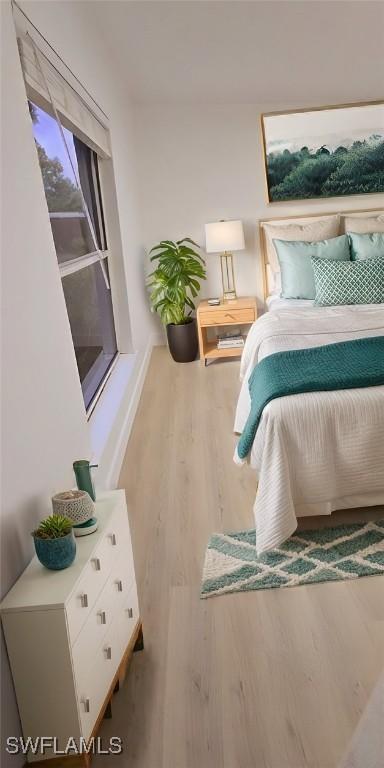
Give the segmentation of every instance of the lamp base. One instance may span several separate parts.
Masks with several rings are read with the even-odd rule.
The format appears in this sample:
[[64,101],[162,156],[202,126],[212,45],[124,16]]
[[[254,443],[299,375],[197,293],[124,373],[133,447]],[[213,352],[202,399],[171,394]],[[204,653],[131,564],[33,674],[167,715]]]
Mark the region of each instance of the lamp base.
[[223,293],[223,300],[226,301],[236,300],[237,299],[237,295],[235,290],[230,290],[232,291],[227,291]]
[[224,252],[220,257],[221,269],[222,284],[223,290],[223,300],[233,300],[237,298],[235,284],[234,272],[232,254],[228,252]]

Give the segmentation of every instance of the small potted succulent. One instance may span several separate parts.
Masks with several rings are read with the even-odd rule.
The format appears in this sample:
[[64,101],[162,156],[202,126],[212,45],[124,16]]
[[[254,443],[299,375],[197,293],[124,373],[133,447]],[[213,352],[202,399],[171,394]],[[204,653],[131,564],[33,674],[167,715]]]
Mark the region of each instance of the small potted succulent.
[[71,565],[75,557],[76,551],[76,544],[72,529],[73,523],[70,519],[64,516],[56,514],[52,515],[41,521],[38,527],[32,534],[35,546],[36,554],[40,562],[47,568],[53,570],[59,570],[64,569]]
[[165,240],[154,246],[150,252],[150,261],[158,261],[155,269],[148,277],[148,286],[150,290],[150,300],[153,310],[157,312],[166,328],[169,349],[172,357],[177,362],[191,362],[196,359],[198,344],[196,321],[191,315],[195,307],[194,301],[200,289],[200,281],[206,278],[205,263],[202,257],[196,250],[199,246],[188,237],[178,241]]

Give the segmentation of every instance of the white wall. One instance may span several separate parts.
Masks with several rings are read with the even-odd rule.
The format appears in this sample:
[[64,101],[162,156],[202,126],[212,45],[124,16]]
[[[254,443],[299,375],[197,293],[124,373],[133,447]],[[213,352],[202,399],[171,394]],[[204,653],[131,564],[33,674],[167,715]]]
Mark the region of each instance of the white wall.
[[[139,181],[145,246],[149,247],[162,238],[177,238],[188,235],[204,246],[204,223],[221,219],[244,219],[247,251],[235,255],[235,264],[237,288],[240,295],[255,294],[261,304],[263,288],[258,243],[257,220],[264,218],[373,207],[384,205],[384,195],[374,195],[266,205],[266,191],[259,123],[260,112],[300,107],[300,104],[270,104],[265,108],[261,105],[180,105],[139,105],[135,107],[135,121],[140,163]],[[221,283],[218,255],[210,253],[207,257],[208,279],[202,290],[202,296],[220,295]],[[344,99],[340,93],[340,104]]]
[[[48,512],[52,493],[73,485],[72,463],[75,458],[89,456],[91,451],[89,427],[86,418],[73,348],[28,109],[9,2],[1,2],[2,26],[2,190],[4,205],[2,237],[3,322],[2,373],[2,466],[3,482],[1,507],[2,577],[1,589],[4,594],[23,570],[33,553],[31,532],[38,520]],[[31,19],[83,83],[94,95],[110,118],[118,205],[127,281],[117,287],[124,293],[128,285],[131,330],[137,365],[136,377],[147,351],[152,329],[143,284],[142,252],[140,248],[136,200],[131,115],[126,89],[120,82],[109,51],[103,50],[103,39],[92,29],[92,17],[85,3],[21,3]],[[2,665],[2,734],[16,736],[20,732],[15,700],[3,648]],[[8,757],[9,764],[15,766],[24,760]],[[127,398],[122,398],[124,409],[128,407]]]

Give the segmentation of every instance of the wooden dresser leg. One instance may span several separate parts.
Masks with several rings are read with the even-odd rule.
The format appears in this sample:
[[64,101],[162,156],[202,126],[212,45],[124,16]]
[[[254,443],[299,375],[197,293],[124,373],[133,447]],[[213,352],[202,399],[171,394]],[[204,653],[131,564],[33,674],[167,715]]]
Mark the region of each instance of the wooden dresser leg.
[[134,647],[133,652],[142,651],[144,648],[144,642],[142,626],[140,626],[140,628],[136,642]]

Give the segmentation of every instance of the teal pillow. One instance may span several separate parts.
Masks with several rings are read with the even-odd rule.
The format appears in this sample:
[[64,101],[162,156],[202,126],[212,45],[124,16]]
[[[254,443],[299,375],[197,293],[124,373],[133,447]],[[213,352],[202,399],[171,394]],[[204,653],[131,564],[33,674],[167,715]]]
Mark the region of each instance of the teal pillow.
[[384,258],[370,259],[346,262],[334,261],[316,258],[312,258],[316,291],[315,304],[323,306],[355,304],[377,304],[384,303]]
[[274,239],[273,241],[280,265],[281,273],[281,297],[288,299],[315,299],[315,285],[313,268],[310,257],[329,260],[350,261],[349,241],[346,235],[341,236],[316,242],[296,241],[290,241]]
[[356,233],[347,233],[349,240],[352,260],[361,260],[384,257],[384,233],[368,233],[364,234]]

